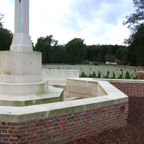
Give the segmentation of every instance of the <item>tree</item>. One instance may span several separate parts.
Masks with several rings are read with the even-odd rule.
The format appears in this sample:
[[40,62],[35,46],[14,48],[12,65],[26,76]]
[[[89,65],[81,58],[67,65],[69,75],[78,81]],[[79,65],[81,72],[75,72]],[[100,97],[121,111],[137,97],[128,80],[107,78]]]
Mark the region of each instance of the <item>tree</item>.
[[130,63],[130,65],[139,66],[144,66],[144,24],[141,24],[137,31],[133,36],[133,40],[128,48],[128,53],[127,58],[128,56],[128,60]]
[[55,52],[54,63],[67,63],[66,59],[66,55],[65,46],[63,45],[56,45],[58,46],[54,46],[53,48]]
[[9,32],[9,30],[4,28],[0,28],[0,51],[5,50],[9,50],[10,48],[10,47],[12,40],[13,34],[12,34],[10,30]]
[[105,57],[106,61],[113,62],[115,62],[115,56],[110,54],[107,54]]
[[127,16],[126,17],[126,21],[123,22],[124,25],[127,25],[128,23],[128,27],[131,31],[131,34],[129,38],[124,40],[124,44],[125,43],[130,45],[133,41],[133,36],[138,30],[141,26],[142,22],[143,24],[144,16],[144,0],[133,0],[134,6],[135,8],[136,6],[136,12]]
[[108,46],[107,50],[107,54],[110,55],[112,55],[112,47],[110,46]]
[[99,51],[100,55],[99,54],[97,58],[99,59],[99,63],[101,58],[101,62],[105,62],[105,56],[107,53],[107,49],[108,45],[102,45],[99,47]]
[[134,4],[134,5],[136,8],[136,12],[132,14],[127,16],[126,19],[128,19],[124,22],[123,23],[124,25],[128,24],[128,28],[131,30],[131,34],[129,38],[127,39],[123,42],[129,45],[127,53],[127,61],[129,61],[129,64],[132,65],[138,66],[139,65],[144,66],[144,57],[143,59],[144,51],[144,41],[143,43],[144,35],[144,22],[143,24],[144,18],[144,0],[133,0]]
[[1,21],[4,15],[0,14],[0,51],[5,50],[9,50],[10,48],[10,47],[12,40],[13,35],[12,32],[7,29],[3,28],[3,25]]
[[97,58],[99,51],[99,46],[96,46],[92,45],[90,46],[86,46],[85,60],[94,61],[98,60],[97,59]]
[[42,37],[38,38],[37,41],[36,45],[35,46],[34,51],[38,51],[42,52],[42,62],[45,63],[50,63],[54,62],[55,52],[53,48],[55,46],[57,46],[58,42],[57,40],[54,40],[52,35],[50,35],[48,36],[44,37],[46,38]]
[[97,57],[97,61],[100,62],[102,62],[102,57],[100,53],[99,53]]
[[3,28],[2,22],[1,21],[4,15],[0,13],[0,28]]
[[85,56],[86,45],[84,44],[84,40],[80,38],[75,38],[73,39],[66,44],[65,47],[67,58],[67,62],[71,64],[73,64],[80,63],[84,60]]
[[124,63],[125,57],[127,53],[127,47],[123,46],[121,46],[116,50],[115,55],[118,60],[123,61],[124,64],[125,62]]

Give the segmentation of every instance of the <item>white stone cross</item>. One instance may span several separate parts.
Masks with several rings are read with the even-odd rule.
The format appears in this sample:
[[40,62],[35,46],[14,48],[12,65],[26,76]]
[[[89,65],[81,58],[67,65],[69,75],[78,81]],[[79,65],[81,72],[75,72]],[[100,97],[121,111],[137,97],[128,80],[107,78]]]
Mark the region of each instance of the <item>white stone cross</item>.
[[10,45],[10,50],[13,51],[31,51],[33,50],[32,47],[31,41],[29,35],[29,0],[15,0],[15,22],[14,31],[14,35],[11,46]]

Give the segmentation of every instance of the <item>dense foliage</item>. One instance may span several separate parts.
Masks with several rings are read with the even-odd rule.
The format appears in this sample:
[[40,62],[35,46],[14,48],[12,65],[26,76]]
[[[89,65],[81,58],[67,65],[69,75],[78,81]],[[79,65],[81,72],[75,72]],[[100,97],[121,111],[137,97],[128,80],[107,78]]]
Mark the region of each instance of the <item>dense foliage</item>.
[[79,38],[74,38],[65,45],[66,56],[67,58],[67,62],[73,64],[81,63],[84,59],[85,57],[85,53],[86,45],[84,44],[84,40],[83,40]]
[[70,41],[65,45],[58,45],[58,41],[53,39],[53,37],[51,34],[50,36],[42,37],[38,38],[37,42],[34,48],[35,51],[39,51],[42,52],[42,62],[45,63],[61,63],[78,64],[83,63],[81,62],[85,60],[88,61],[94,61],[103,62],[107,61],[114,62],[116,58],[124,62],[124,64],[127,64],[128,63],[126,59],[127,49],[127,47],[120,45],[94,45],[86,46],[83,39],[79,38],[75,38]]
[[91,46],[87,46],[86,50],[86,54],[85,59],[92,61],[105,62],[105,61],[114,62],[116,57],[118,59],[120,59],[118,60],[123,61],[124,64],[127,64],[126,57],[127,51],[127,47],[120,45],[95,45]]
[[4,15],[0,13],[0,28],[4,27],[3,26],[1,21]]
[[55,46],[56,46],[58,42],[55,40],[54,40],[52,35],[50,35],[48,36],[44,37],[46,38],[42,37],[38,38],[37,42],[34,49],[35,51],[39,51],[42,52],[42,62],[45,63],[50,62],[48,63],[53,63],[55,60],[55,53],[56,55],[55,50]]
[[127,56],[129,60],[130,65],[139,66],[144,66],[144,24],[141,24],[141,25],[137,31],[133,36],[133,42],[131,42],[130,46],[128,48],[128,56]]
[[127,58],[128,62],[129,60],[129,65],[138,66],[144,66],[144,0],[133,0],[135,8],[136,8],[136,12],[126,17],[126,21],[124,21],[124,25],[128,25],[128,27],[131,31],[131,34],[129,38],[124,41],[125,43],[129,45],[128,49]]
[[75,38],[67,43],[66,45],[58,45],[58,41],[53,39],[53,37],[54,36],[50,35],[45,37],[42,37],[38,38],[37,42],[34,49],[35,51],[39,51],[42,52],[42,62],[45,63],[68,63],[73,64],[80,63],[84,60],[85,56],[85,49],[86,45],[84,44],[84,40],[83,40],[79,38]]
[[7,29],[3,28],[3,25],[1,21],[3,17],[2,13],[1,15],[0,13],[0,51],[3,50],[9,50],[10,48],[10,47],[12,40],[13,34],[11,33],[12,32]]

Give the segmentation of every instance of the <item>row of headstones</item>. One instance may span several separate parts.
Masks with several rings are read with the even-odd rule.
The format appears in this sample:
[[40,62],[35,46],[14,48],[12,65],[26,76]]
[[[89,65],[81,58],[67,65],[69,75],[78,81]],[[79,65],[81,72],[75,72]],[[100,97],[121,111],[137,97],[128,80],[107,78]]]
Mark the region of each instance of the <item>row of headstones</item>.
[[43,65],[42,68],[45,69],[64,69],[75,70],[79,70],[80,76],[83,74],[87,76],[89,76],[95,74],[97,78],[98,77],[105,78],[105,77],[110,78],[115,78],[117,79],[121,77],[121,78],[125,79],[127,74],[129,75],[132,80],[133,78],[137,77],[137,72],[138,70],[127,68],[116,67],[110,66],[98,66],[82,65]]

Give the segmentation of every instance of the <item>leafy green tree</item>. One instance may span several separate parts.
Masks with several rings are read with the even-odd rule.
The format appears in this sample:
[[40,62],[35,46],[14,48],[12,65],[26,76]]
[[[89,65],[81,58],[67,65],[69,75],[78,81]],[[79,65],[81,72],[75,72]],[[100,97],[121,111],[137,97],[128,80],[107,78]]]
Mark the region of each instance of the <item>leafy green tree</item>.
[[55,52],[53,48],[55,46],[57,46],[58,42],[57,40],[54,40],[52,35],[50,35],[48,36],[44,37],[46,38],[42,37],[38,38],[37,41],[36,45],[35,46],[34,51],[38,51],[42,52],[42,62],[45,63],[52,63],[54,62]]
[[[97,56],[99,57],[98,59],[100,60],[99,58],[102,57],[101,58],[101,62],[105,62],[105,56],[107,53],[107,47],[109,46],[105,45],[101,45],[99,48],[99,53],[101,54]],[[100,62],[100,61],[99,60],[99,62]]]
[[4,15],[0,13],[0,28],[3,28],[3,25],[1,21]]
[[[86,46],[86,51],[85,60],[95,61],[104,62],[108,59],[109,59],[109,57],[113,58],[113,57],[118,57],[116,58],[123,61],[124,60],[126,64],[126,60],[125,60],[126,58],[127,48],[126,46],[118,45],[88,45],[90,46]],[[119,48],[122,48],[122,52],[121,50],[117,51]],[[117,56],[116,56],[116,52],[117,52]],[[119,57],[120,55],[120,59]],[[113,61],[112,59],[111,61]]]
[[115,54],[117,50],[118,49],[120,49],[118,48],[122,46],[115,44],[117,45],[110,45],[112,48],[112,55],[116,55]]
[[130,63],[130,65],[139,66],[144,66],[144,24],[141,24],[141,25],[137,31],[133,36],[133,40],[128,48],[128,53],[127,58],[128,56],[128,60]]
[[10,48],[10,47],[12,40],[13,34],[12,34],[10,30],[9,32],[9,30],[4,28],[0,28],[0,51],[5,50],[9,50]]
[[139,65],[144,66],[144,57],[143,59],[144,51],[144,41],[143,43],[144,35],[144,22],[143,24],[144,18],[144,0],[133,0],[134,4],[134,5],[136,8],[136,12],[132,14],[127,16],[126,19],[123,24],[125,25],[128,24],[128,28],[131,30],[131,34],[129,38],[127,39],[123,42],[129,45],[127,53],[127,61],[129,61],[129,64],[132,65],[137,66]]
[[67,63],[66,59],[66,55],[65,46],[63,45],[56,45],[58,46],[54,46],[53,48],[55,52],[54,63]]
[[0,51],[5,50],[9,50],[10,48],[10,47],[12,40],[13,35],[11,31],[7,29],[3,28],[3,25],[1,21],[4,15],[3,16],[0,12]]
[[115,62],[115,56],[110,54],[107,54],[105,57],[106,61],[113,62]]
[[12,40],[13,34],[11,33],[12,32],[7,29],[3,28],[3,25],[1,21],[4,15],[0,14],[0,51],[5,50],[9,50],[10,48],[10,47]]
[[92,61],[96,61],[97,59],[97,58],[99,51],[99,47],[96,47],[92,46],[91,50],[91,54],[92,58],[91,56]]
[[84,44],[84,40],[80,38],[75,38],[73,39],[66,44],[65,47],[67,58],[67,62],[71,64],[73,64],[80,63],[84,60],[85,56],[86,45]]
[[90,46],[86,46],[86,49],[85,60],[87,60],[91,61],[91,56],[92,58],[91,54],[92,55],[91,51],[91,47]]
[[92,46],[94,45],[90,46],[86,46],[86,49],[85,60],[94,61],[98,60],[97,59],[97,58],[99,51],[99,47],[97,46]]
[[126,59],[127,53],[127,47],[123,46],[120,46],[117,50],[115,54],[116,58],[121,61],[125,64],[127,63]]
[[129,45],[133,42],[133,35],[135,35],[135,34],[141,26],[142,22],[143,24],[144,16],[144,0],[133,0],[134,6],[136,8],[136,12],[127,16],[126,17],[126,21],[123,22],[124,25],[128,25],[128,27],[131,31],[131,34],[129,38],[124,40],[124,44],[125,43]]
[[107,50],[107,54],[110,55],[112,55],[112,47],[110,46],[108,46]]
[[102,62],[102,57],[100,53],[99,53],[97,57],[97,61],[100,62]]

